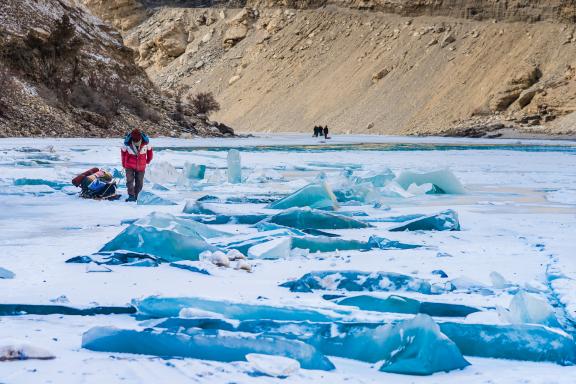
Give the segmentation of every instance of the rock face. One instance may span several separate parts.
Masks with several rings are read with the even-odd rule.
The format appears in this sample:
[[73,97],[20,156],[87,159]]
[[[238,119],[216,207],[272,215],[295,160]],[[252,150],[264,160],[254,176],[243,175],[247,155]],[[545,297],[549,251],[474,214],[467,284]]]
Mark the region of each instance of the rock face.
[[[329,125],[332,133],[414,134],[497,136],[510,128],[531,133],[558,134],[576,133],[569,116],[576,111],[576,39],[575,35],[576,7],[572,1],[562,0],[541,1],[437,0],[282,0],[249,0],[242,9],[232,2],[217,3],[225,8],[194,8],[185,1],[176,2],[165,0],[148,0],[138,3],[148,9],[148,17],[138,25],[123,32],[124,42],[138,53],[136,61],[160,88],[191,87],[193,92],[212,91],[223,107],[214,117],[243,131],[309,131],[314,124]],[[166,30],[179,32],[163,38]]]
[[[66,136],[83,137],[120,136],[136,126],[142,128],[152,135],[178,136],[183,133],[214,136],[230,135],[229,126],[220,127],[195,116],[184,107],[180,108],[178,119],[172,118],[177,105],[173,99],[160,92],[149,79],[144,71],[134,63],[133,52],[124,46],[118,33],[89,13],[88,9],[72,0],[4,0],[0,9],[0,126],[0,136]],[[145,10],[137,2],[126,1],[89,1],[92,5],[101,7],[105,3],[113,8],[101,8],[109,15],[118,15],[117,25],[133,27],[136,13]],[[170,33],[170,28],[159,44],[165,55],[181,54],[180,35]]]

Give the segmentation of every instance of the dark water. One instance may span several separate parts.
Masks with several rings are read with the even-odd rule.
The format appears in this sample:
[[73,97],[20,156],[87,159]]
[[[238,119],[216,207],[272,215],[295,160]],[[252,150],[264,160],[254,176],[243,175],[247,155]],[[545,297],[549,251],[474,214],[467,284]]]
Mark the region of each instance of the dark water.
[[399,143],[376,143],[372,144],[338,144],[316,145],[276,145],[248,146],[235,148],[231,146],[211,147],[155,147],[156,151],[170,150],[182,152],[205,151],[212,151],[217,152],[235,149],[245,152],[306,152],[306,153],[338,151],[451,151],[474,150],[502,150],[524,152],[559,152],[572,154],[576,154],[576,145],[540,145],[518,144],[439,144]]

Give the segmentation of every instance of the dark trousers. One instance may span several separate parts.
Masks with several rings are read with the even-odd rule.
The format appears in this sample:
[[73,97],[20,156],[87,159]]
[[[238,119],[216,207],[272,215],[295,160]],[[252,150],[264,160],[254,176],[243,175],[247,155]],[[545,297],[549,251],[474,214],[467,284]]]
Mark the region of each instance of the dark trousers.
[[139,172],[133,169],[126,169],[126,183],[128,191],[129,196],[134,196],[136,199],[143,187],[144,179],[145,172],[143,171]]

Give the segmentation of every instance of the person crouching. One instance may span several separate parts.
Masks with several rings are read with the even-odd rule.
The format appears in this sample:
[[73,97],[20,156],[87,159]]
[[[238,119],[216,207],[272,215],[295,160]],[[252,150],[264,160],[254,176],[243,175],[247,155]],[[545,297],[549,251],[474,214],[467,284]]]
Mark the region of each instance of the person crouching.
[[126,173],[126,182],[129,196],[125,201],[136,201],[140,192],[143,187],[145,171],[147,165],[152,161],[153,155],[153,151],[148,136],[136,128],[124,138],[124,145],[121,150],[122,165]]

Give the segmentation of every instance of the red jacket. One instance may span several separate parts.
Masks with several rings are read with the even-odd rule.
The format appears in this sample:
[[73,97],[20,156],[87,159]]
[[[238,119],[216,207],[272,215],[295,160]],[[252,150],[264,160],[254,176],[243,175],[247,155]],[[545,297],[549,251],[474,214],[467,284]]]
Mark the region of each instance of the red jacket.
[[121,150],[122,166],[127,169],[132,169],[136,171],[141,172],[145,171],[146,165],[152,161],[153,155],[153,150],[149,143],[144,141],[143,140],[138,154],[136,150],[131,141],[129,143],[124,145]]

